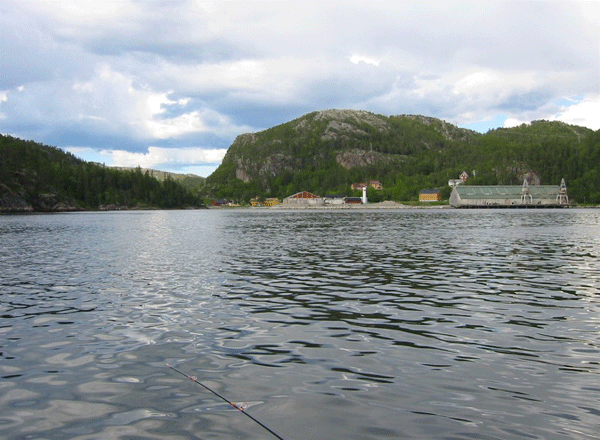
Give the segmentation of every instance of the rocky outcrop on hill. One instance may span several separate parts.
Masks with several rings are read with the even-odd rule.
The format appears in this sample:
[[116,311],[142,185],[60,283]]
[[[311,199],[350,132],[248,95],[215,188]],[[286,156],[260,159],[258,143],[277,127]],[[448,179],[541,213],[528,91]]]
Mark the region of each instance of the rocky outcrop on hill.
[[34,212],[67,212],[83,210],[83,209],[71,200],[60,200],[56,194],[44,193],[28,199],[25,189],[19,192],[14,191],[4,184],[0,183],[0,212],[7,213]]
[[365,111],[349,110],[338,110],[332,109],[316,113],[313,121],[327,121],[327,125],[324,130],[321,136],[321,140],[331,140],[340,138],[345,139],[350,139],[356,136],[369,136],[369,132],[365,128],[366,125],[380,132],[385,132],[391,129],[390,125],[386,122],[386,118]]
[[448,140],[470,141],[474,137],[478,137],[477,133],[471,130],[460,128],[443,120],[431,117],[419,115],[401,115],[401,117],[419,122],[426,126],[430,126],[442,135]]
[[356,149],[339,152],[336,156],[336,162],[344,168],[347,169],[374,164],[381,162],[385,162],[391,160],[385,154],[373,151],[368,151]]
[[252,180],[253,176],[271,175],[275,176],[284,171],[294,172],[297,166],[296,161],[288,155],[276,153],[264,159],[264,162],[258,163],[254,162],[248,158],[246,159],[239,157],[237,159],[236,178],[246,183]]
[[4,184],[0,183],[0,212],[32,212],[33,208],[28,204],[24,198],[23,194],[17,193]]

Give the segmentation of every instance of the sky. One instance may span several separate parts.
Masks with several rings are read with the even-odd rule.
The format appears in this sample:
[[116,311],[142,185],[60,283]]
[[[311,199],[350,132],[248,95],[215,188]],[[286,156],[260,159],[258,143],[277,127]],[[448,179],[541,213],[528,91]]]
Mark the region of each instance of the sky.
[[370,0],[234,1],[156,0],[0,0],[0,133],[55,146],[84,159],[112,166],[137,166],[206,177],[217,168],[230,145],[239,134],[260,131],[289,121],[310,112],[335,108],[365,110],[383,115],[418,114],[434,117],[481,132],[546,118],[600,130],[600,1],[541,1]]

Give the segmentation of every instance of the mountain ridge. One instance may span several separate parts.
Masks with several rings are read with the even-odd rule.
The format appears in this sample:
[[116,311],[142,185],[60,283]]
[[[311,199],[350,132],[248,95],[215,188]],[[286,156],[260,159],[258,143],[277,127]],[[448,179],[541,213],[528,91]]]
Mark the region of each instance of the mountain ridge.
[[[329,109],[309,113],[287,122],[258,132],[241,134],[233,142],[217,170],[207,178],[204,191],[209,194],[246,200],[256,196],[272,196],[283,197],[302,190],[325,193],[349,192],[350,183],[372,179],[380,180],[388,190],[384,196],[397,201],[416,199],[419,190],[425,187],[443,187],[445,193],[448,179],[456,179],[463,170],[476,170],[476,178],[471,182],[483,184],[521,184],[523,177],[535,175],[548,184],[559,184],[561,177],[577,178],[574,162],[585,141],[597,132],[586,128],[553,121],[536,121],[516,127],[491,130],[484,134],[462,128],[443,120],[423,115],[398,115],[386,116],[362,110],[345,110]],[[555,164],[550,163],[553,152],[561,158]],[[596,155],[597,146],[590,151]]]

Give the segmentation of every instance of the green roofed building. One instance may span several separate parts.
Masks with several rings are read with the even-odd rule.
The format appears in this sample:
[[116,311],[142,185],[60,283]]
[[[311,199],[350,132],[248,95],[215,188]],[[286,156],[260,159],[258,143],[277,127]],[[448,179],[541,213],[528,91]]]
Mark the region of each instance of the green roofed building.
[[450,206],[457,208],[539,208],[565,207],[569,205],[569,201],[565,182],[563,178],[560,186],[545,185],[531,186],[525,180],[522,186],[515,185],[505,186],[480,186],[458,185],[453,188],[449,201]]

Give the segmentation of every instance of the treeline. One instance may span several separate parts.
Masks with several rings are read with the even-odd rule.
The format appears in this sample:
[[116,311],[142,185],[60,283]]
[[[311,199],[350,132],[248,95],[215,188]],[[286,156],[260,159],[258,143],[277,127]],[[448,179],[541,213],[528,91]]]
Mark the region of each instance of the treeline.
[[201,201],[198,195],[194,194],[179,183],[168,177],[162,181],[155,179],[147,171],[143,173],[139,168],[132,171],[125,171],[108,168],[99,164],[85,162],[57,148],[4,135],[0,137],[0,198],[2,210],[11,210],[11,205],[18,207],[30,206],[34,211],[43,210],[54,210],[58,206],[69,209],[132,208],[179,208],[189,206],[201,206]]
[[[207,180],[205,188],[215,197],[246,201],[255,196],[283,198],[305,189],[318,194],[360,195],[349,188],[352,183],[380,180],[384,190],[369,192],[369,199],[375,202],[380,200],[415,201],[421,189],[438,187],[446,200],[450,194],[449,179],[456,179],[465,170],[472,176],[468,184],[483,185],[521,185],[524,174],[533,173],[546,185],[558,185],[565,178],[570,196],[580,203],[600,204],[600,132],[558,122],[537,121],[514,128],[493,130],[485,134],[462,129],[435,118],[370,115],[370,120],[356,122],[358,116],[335,121],[333,125],[328,120],[309,114],[299,119],[238,140],[231,146],[222,164]],[[348,168],[341,166],[337,158],[340,152],[359,151],[377,158],[369,163]],[[241,163],[250,179],[247,183],[235,177]],[[327,136],[327,127],[340,127],[334,135]],[[378,116],[382,124],[371,122]]]

